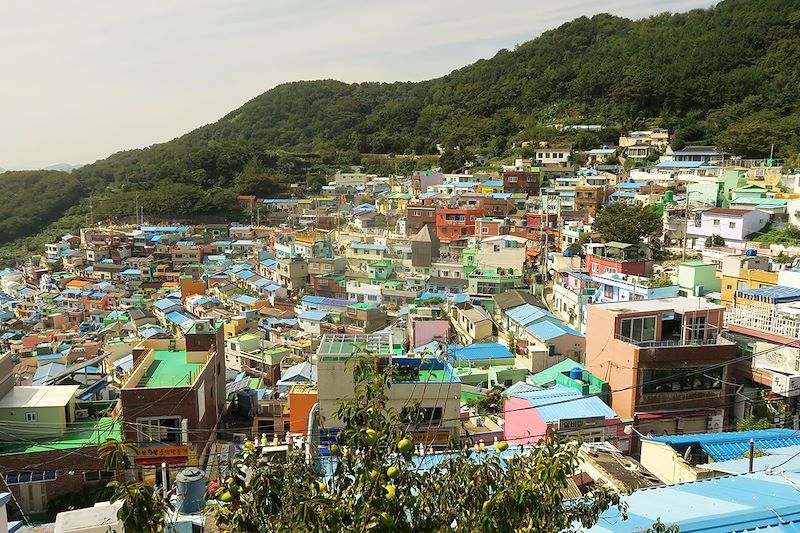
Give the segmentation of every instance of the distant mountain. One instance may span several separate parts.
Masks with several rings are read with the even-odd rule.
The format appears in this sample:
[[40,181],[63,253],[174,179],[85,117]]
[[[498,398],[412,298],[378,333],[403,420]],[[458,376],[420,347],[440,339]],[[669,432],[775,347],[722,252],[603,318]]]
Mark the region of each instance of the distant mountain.
[[[215,122],[160,145],[118,153],[72,172],[84,198],[93,193],[95,217],[130,216],[136,203],[153,216],[169,217],[225,212],[236,207],[236,194],[273,194],[291,182],[318,186],[331,167],[384,161],[378,172],[388,172],[385,160],[360,154],[436,154],[436,143],[494,156],[511,155],[510,146],[519,141],[570,141],[580,148],[616,141],[618,132],[647,125],[670,128],[677,148],[689,143],[717,143],[731,153],[744,156],[767,156],[772,145],[780,158],[800,152],[800,5],[797,0],[724,0],[714,7],[677,14],[666,13],[636,21],[604,14],[576,19],[514,48],[429,81],[349,84],[331,80],[293,82],[276,86]],[[24,221],[3,229],[8,201],[0,204],[0,243],[37,232],[65,213],[60,201]],[[406,173],[416,165],[414,158],[395,158],[390,167]],[[603,124],[602,132],[559,129],[556,125]],[[17,201],[35,204],[38,200],[25,192],[34,176],[26,175]],[[0,183],[8,192],[6,173]]]
[[47,170],[67,172],[71,172],[80,168],[85,165],[74,165],[66,163],[57,163],[59,164],[54,164],[43,168],[42,170]]
[[5,171],[6,173],[6,169],[5,169],[1,167],[0,168],[0,174],[4,173]]

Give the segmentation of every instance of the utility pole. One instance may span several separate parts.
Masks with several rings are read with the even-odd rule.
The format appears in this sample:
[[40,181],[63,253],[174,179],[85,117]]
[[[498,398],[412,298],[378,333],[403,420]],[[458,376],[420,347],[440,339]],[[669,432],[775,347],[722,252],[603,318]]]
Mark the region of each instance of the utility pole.
[[685,209],[683,231],[682,261],[685,262],[686,258],[688,235],[688,231],[689,205],[689,196],[688,183],[685,192]]

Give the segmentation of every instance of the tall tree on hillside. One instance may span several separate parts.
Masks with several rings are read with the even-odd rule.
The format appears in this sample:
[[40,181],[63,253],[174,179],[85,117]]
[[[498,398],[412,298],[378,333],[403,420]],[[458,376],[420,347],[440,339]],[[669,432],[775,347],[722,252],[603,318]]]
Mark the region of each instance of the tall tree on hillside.
[[656,247],[663,231],[662,217],[653,206],[630,206],[618,203],[605,206],[597,215],[594,222],[594,229],[600,232],[602,237],[606,242],[615,241],[632,244],[645,241],[652,247]]

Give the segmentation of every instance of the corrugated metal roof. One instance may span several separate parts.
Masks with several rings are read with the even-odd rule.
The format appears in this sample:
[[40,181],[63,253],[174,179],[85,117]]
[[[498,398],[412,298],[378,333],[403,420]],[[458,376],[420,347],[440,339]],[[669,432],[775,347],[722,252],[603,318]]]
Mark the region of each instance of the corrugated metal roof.
[[584,396],[577,390],[565,387],[556,386],[551,388],[532,392],[514,394],[514,396],[527,400],[543,420],[549,423],[557,421],[601,416],[607,419],[613,419],[618,418],[617,414],[604,402],[598,396]]
[[474,360],[504,358],[514,358],[507,346],[497,343],[479,343],[465,346],[459,345],[450,345],[449,350],[452,355],[458,360]]
[[756,449],[766,449],[800,445],[800,431],[785,429],[769,429],[763,430],[714,433],[663,436],[659,437],[646,437],[646,439],[667,444],[673,447],[682,449],[691,446],[699,446],[715,461],[726,461],[741,457],[748,451],[750,438],[754,440]]
[[583,337],[583,335],[566,325],[559,323],[548,321],[543,321],[529,326],[526,330],[540,340],[545,342],[563,335],[572,335],[580,337]]
[[666,525],[679,525],[681,533],[769,532],[800,531],[800,504],[796,487],[800,482],[799,474],[769,475],[762,473],[712,478],[700,481],[638,490],[622,500],[629,507],[626,520],[616,508],[607,510],[595,526],[584,531],[591,533],[621,533],[647,530],[660,518]]

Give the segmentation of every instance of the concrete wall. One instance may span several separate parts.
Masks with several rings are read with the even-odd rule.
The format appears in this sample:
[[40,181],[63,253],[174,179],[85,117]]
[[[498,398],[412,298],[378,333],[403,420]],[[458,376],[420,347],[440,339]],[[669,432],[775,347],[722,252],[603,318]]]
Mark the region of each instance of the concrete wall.
[[712,477],[712,472],[696,469],[670,446],[666,444],[645,439],[641,439],[641,464],[660,479],[664,484],[672,484],[690,482],[705,478]]

